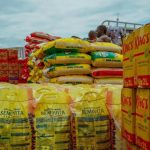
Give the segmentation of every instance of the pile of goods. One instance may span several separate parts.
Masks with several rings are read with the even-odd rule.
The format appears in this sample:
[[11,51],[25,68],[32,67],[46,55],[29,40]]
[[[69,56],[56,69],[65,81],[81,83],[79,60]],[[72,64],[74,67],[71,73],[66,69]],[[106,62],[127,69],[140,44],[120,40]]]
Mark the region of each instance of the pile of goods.
[[150,149],[150,25],[146,25],[136,30],[132,33],[125,39],[124,38],[123,53],[123,67],[124,71],[123,75],[124,81],[124,87],[122,93],[122,132],[123,136],[128,142],[128,147],[130,147],[130,149],[134,149],[139,150],[139,149],[148,150]]
[[[5,84],[0,84],[0,113],[0,120],[4,120],[0,122],[0,149],[44,149],[64,149],[74,150],[87,149],[111,149],[112,146],[110,118],[108,110],[106,106],[106,101],[107,87],[92,87],[92,85],[78,85],[70,86],[72,85],[42,84],[24,84],[19,85]],[[116,87],[116,90],[121,89]]]
[[28,36],[25,38],[25,40],[27,43],[25,46],[25,56],[28,57],[30,53],[34,51],[35,49],[39,49],[43,43],[48,43],[46,42],[52,41],[56,39],[61,38],[59,37],[53,36],[49,34],[41,32],[34,32],[32,33]]
[[27,82],[27,79],[29,75],[28,75],[29,73],[27,72],[28,68],[27,64],[27,60],[18,60],[18,50],[14,49],[0,49],[0,82],[7,82],[16,84],[19,83],[23,83]]
[[120,84],[122,80],[121,81],[122,73],[122,58],[121,51],[121,47],[111,43],[90,43],[86,41],[80,39],[72,38],[65,38],[63,39],[57,39],[53,41],[46,43],[39,48],[33,51],[30,55],[28,64],[30,68],[29,82],[40,82],[63,83],[83,83],[90,84],[94,82],[93,78],[96,78],[94,83],[113,83]]
[[120,54],[112,52],[111,53],[108,47],[107,51],[109,52],[99,51],[93,52],[91,53],[92,61],[92,65],[94,68],[92,70],[92,75],[95,79],[95,83],[108,84],[122,84],[122,75],[123,77],[122,62],[123,56]]

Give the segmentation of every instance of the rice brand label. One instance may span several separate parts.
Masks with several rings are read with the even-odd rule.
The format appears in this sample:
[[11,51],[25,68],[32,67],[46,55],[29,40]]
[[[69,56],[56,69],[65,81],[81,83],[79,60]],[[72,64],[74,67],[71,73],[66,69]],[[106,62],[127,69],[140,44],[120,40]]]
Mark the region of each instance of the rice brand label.
[[42,112],[40,113],[43,115],[56,116],[61,116],[65,115],[65,111],[64,111],[60,109],[47,109]]
[[136,105],[136,144],[140,147],[145,150],[149,150],[150,146],[150,90],[148,89],[138,89],[137,91],[136,98],[136,102],[137,100]]
[[135,92],[137,92],[133,89],[127,88],[123,88],[122,93],[121,103],[122,105],[122,134],[125,139],[134,144],[135,142],[135,115],[136,109],[135,104],[136,106]]
[[22,115],[23,115],[23,111],[22,111],[18,109],[13,110],[6,108],[5,109],[0,111],[0,115],[4,117],[5,118],[18,117]]
[[123,55],[123,71],[124,69],[123,75],[124,83],[124,87],[136,87],[136,81],[135,78],[136,80],[135,76],[136,78],[135,73],[136,75],[135,68],[136,67],[135,64],[134,53],[134,49],[132,41],[134,38],[134,33],[131,34],[127,37],[124,39],[123,46],[123,51],[122,49]]

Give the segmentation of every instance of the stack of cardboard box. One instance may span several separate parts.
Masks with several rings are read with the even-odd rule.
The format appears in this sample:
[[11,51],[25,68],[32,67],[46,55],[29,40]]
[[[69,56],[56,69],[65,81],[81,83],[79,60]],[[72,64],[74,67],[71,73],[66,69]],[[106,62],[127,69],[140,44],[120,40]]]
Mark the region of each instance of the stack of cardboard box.
[[8,71],[8,51],[5,49],[0,49],[0,82],[8,82],[9,79],[8,74],[9,76]]
[[28,64],[27,66],[28,59],[20,59],[18,60],[19,66],[19,75],[18,82],[21,83],[27,83],[28,75],[29,77]]
[[124,87],[122,91],[122,134],[125,139],[129,142],[128,147],[130,143],[132,148],[133,146],[135,149],[139,149],[148,150],[150,149],[150,24],[148,24],[136,30],[127,37],[124,39],[123,50],[124,59],[123,60],[123,67],[124,71],[123,75],[124,79]]
[[3,82],[16,83],[14,84],[18,83],[18,76],[19,72],[18,71],[18,51],[14,49],[0,49],[0,82]]

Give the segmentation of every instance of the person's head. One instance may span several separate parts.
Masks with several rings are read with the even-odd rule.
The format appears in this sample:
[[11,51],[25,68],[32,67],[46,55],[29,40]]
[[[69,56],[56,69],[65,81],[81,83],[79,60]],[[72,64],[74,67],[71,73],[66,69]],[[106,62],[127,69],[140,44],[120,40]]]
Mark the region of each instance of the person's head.
[[95,31],[91,30],[88,35],[90,41],[91,40],[96,40],[96,36],[97,36]]
[[97,37],[99,37],[103,35],[106,35],[107,33],[107,27],[105,25],[101,25],[99,26],[98,26],[96,30],[97,34]]

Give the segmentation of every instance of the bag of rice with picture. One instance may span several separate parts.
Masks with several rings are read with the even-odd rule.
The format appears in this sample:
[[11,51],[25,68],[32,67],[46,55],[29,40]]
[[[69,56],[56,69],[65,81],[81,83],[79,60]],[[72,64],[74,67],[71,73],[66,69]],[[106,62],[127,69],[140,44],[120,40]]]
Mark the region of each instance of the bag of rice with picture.
[[88,52],[101,51],[105,52],[104,51],[110,52],[121,53],[122,48],[119,46],[115,44],[106,42],[96,42],[94,43],[90,43],[90,48],[89,46]]
[[115,68],[122,67],[122,64],[123,56],[120,54],[115,53],[111,52],[92,52],[91,55],[92,61],[92,65],[95,67],[104,67]]
[[[1,94],[0,101],[1,105],[0,110],[0,117],[1,123],[0,121],[1,126],[0,131],[0,149],[10,150],[17,150],[15,149],[22,150],[31,150],[32,145],[31,138],[32,140],[31,132],[31,128],[29,120],[28,115],[30,111],[29,109],[32,107],[32,103],[33,102],[29,102],[30,96],[29,98],[29,94],[30,93],[27,89],[21,88],[11,87],[9,88],[0,89],[0,96]],[[30,103],[30,107],[29,108],[29,103]]]
[[62,149],[66,150],[70,150],[70,134],[71,130],[70,125],[70,117],[71,115],[69,105],[70,101],[70,97],[67,93],[63,92],[59,92],[54,90],[47,93],[41,95],[37,104],[35,112],[35,119],[36,139],[36,149],[39,150],[47,149],[56,150],[60,150]]
[[111,145],[110,134],[110,125],[109,114],[106,107],[105,102],[104,94],[102,93],[105,91],[101,90],[99,93],[93,90],[92,90],[84,94],[83,98],[77,101],[75,100],[71,105],[72,117],[71,121],[72,135],[73,150],[79,150],[84,149],[95,150],[95,149],[99,150],[110,149]]
[[83,75],[70,75],[68,76],[62,76],[50,79],[50,83],[54,83],[67,84],[92,84],[93,82],[93,78],[89,76]]
[[54,77],[68,75],[83,75],[90,74],[91,72],[91,66],[88,64],[70,64],[66,65],[53,65],[43,71],[44,75],[48,77]]
[[84,64],[91,64],[91,56],[90,56],[87,54],[82,53],[78,53],[70,52],[72,53],[63,52],[61,53],[56,53],[48,56],[44,58],[45,65],[48,66],[55,64],[77,64],[75,63]]

